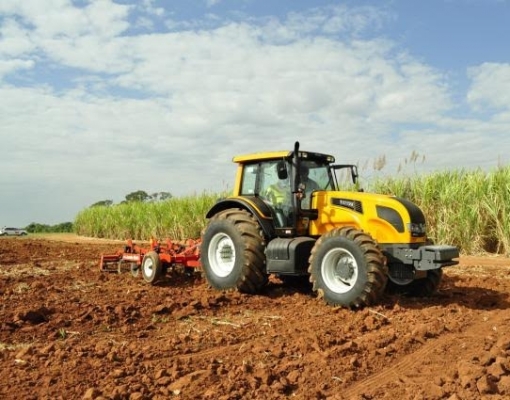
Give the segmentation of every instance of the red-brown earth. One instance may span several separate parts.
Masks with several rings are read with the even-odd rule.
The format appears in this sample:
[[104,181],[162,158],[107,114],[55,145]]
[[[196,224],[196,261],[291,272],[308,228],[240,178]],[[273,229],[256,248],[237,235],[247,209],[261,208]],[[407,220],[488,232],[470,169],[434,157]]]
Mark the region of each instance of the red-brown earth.
[[328,306],[306,287],[284,286],[274,278],[261,295],[245,295],[234,292],[222,293],[209,288],[198,272],[191,276],[172,270],[160,284],[151,286],[127,272],[122,274],[99,272],[99,257],[120,248],[123,244],[59,236],[50,240],[30,236],[26,238],[0,238],[0,399],[309,399],[510,399],[510,258],[461,256],[460,265],[446,269],[438,294],[426,300],[387,294],[378,305],[356,311]]

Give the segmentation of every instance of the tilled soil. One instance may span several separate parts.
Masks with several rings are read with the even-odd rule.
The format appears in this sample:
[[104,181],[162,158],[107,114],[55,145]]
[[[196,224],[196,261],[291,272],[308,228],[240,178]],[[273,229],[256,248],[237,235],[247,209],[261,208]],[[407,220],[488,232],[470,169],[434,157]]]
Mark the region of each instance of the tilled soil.
[[264,293],[254,296],[230,292],[222,293],[209,288],[198,272],[189,276],[178,270],[169,272],[163,282],[153,287],[128,272],[122,274],[99,272],[100,254],[114,252],[123,245],[74,238],[70,241],[28,238],[0,238],[0,399],[7,399],[422,399],[510,399],[510,393],[510,259],[498,257],[461,257],[461,265],[446,269],[439,292],[431,298],[419,299],[387,294],[379,305],[355,311],[332,307],[317,299],[306,285],[284,285],[274,277]]

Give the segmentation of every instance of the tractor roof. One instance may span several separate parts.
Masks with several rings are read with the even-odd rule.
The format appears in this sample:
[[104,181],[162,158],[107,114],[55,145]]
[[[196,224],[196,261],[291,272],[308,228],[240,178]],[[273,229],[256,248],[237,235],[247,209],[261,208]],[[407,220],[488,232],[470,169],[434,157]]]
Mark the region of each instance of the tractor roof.
[[[237,156],[233,157],[233,162],[241,164],[256,161],[289,158],[293,156],[293,151],[288,151],[280,150],[282,151],[261,152],[242,155]],[[336,162],[334,156],[320,153],[311,152],[303,151],[299,151],[300,157],[302,159],[308,159],[319,160],[325,162],[332,163]]]

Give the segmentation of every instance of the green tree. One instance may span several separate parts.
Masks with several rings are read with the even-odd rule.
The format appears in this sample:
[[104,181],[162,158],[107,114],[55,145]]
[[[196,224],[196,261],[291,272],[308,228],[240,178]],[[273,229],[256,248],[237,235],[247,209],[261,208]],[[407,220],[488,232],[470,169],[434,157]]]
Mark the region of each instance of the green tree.
[[90,207],[94,207],[103,206],[108,207],[112,205],[113,203],[113,201],[111,200],[101,200],[103,201],[99,201],[91,205]]
[[173,197],[171,193],[169,192],[157,192],[150,195],[150,200],[153,201],[164,201],[169,199]]
[[73,232],[73,223],[71,222],[66,222],[62,223],[52,226],[52,232],[66,233]]
[[58,224],[51,226],[52,225],[42,224],[33,222],[24,228],[30,233],[64,233],[73,232],[73,222],[66,222]]
[[173,197],[171,193],[169,192],[161,192],[160,191],[159,196],[160,201],[162,201],[170,199]]
[[125,196],[125,201],[128,202],[145,202],[149,200],[150,196],[146,192],[142,190],[137,190],[139,191],[132,192]]
[[30,233],[38,233],[49,232],[50,226],[48,225],[33,222],[26,227],[24,228]]

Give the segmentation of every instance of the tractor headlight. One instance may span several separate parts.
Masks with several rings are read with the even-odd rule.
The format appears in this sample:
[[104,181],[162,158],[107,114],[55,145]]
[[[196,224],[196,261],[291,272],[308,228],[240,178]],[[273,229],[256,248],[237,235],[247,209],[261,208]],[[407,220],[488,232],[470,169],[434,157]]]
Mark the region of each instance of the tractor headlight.
[[425,223],[409,223],[408,222],[407,227],[413,237],[418,237],[425,236],[426,234],[426,227]]

